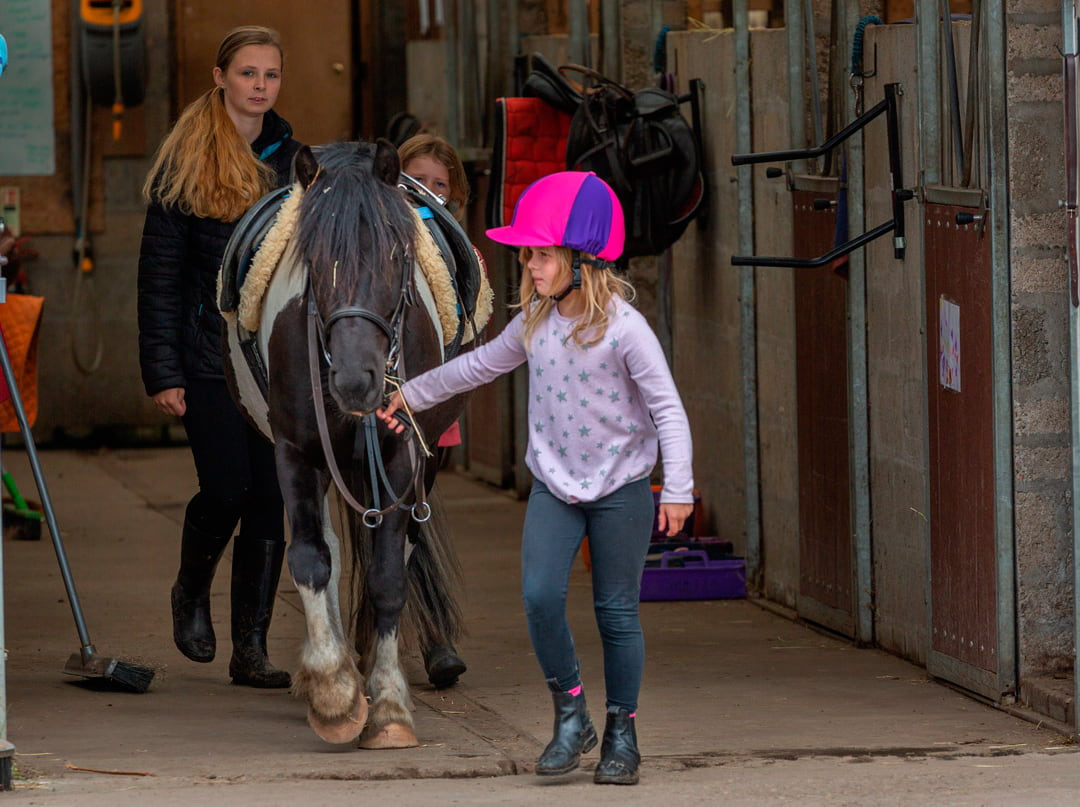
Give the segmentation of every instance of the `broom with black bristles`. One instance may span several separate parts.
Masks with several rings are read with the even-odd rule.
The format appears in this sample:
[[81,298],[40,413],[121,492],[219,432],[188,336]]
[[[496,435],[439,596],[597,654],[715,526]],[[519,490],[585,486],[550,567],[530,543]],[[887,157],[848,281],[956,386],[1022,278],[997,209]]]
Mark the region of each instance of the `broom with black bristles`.
[[98,655],[91,641],[57,524],[29,425],[4,339],[0,333],[0,361],[12,404],[18,421],[41,500],[42,506],[72,610],[81,646],[68,660],[62,672],[91,679],[100,679],[138,693],[146,692],[155,674],[151,668]]

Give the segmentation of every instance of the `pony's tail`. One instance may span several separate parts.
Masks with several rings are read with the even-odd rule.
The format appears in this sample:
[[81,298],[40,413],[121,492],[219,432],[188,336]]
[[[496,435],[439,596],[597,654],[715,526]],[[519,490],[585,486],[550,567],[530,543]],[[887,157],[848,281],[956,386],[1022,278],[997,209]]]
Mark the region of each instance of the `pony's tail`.
[[407,636],[416,638],[422,649],[445,644],[453,644],[463,635],[464,619],[459,602],[464,587],[461,567],[453,546],[449,522],[436,484],[429,493],[428,502],[431,508],[431,518],[420,524],[412,522],[408,536],[414,545],[407,566],[409,592],[404,617],[407,627]]
[[[423,523],[410,522],[406,552],[410,552],[406,567],[408,592],[406,604],[401,617],[399,634],[405,648],[416,650],[443,644],[453,644],[463,635],[464,619],[458,600],[464,588],[462,571],[451,541],[449,522],[436,484],[427,496],[432,518]],[[353,550],[355,554],[353,591],[357,594],[353,610],[354,624],[354,648],[365,661],[375,640],[374,609],[364,581],[364,571],[368,568],[371,558],[370,532],[361,526],[359,516],[350,511],[351,532],[354,537]]]

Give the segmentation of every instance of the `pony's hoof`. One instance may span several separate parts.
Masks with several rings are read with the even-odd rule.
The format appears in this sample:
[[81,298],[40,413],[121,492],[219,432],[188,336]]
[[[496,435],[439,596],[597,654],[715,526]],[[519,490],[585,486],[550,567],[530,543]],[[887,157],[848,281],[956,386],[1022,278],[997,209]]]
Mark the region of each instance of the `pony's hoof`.
[[308,715],[309,724],[318,737],[328,743],[338,744],[349,743],[353,741],[361,734],[367,720],[368,706],[366,699],[362,694],[355,705],[351,714],[340,720],[331,722],[322,720],[309,710]]
[[389,723],[383,726],[368,726],[361,735],[358,747],[372,750],[395,749],[417,747],[419,743],[411,727],[401,723]]

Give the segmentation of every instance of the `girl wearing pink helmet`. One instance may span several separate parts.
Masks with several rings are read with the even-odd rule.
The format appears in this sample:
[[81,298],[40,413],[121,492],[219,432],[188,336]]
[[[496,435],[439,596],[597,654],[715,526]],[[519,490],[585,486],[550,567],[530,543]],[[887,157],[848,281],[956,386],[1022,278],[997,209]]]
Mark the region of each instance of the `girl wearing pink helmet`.
[[391,429],[401,431],[398,410],[423,411],[457,394],[482,385],[527,362],[529,371],[529,441],[526,463],[535,478],[523,528],[522,561],[523,595],[530,639],[554,699],[554,735],[535,767],[539,775],[559,775],[578,768],[581,755],[596,746],[597,734],[588,713],[566,607],[570,569],[586,534],[589,539],[595,614],[603,646],[607,720],[593,781],[604,784],[637,784],[640,759],[634,725],[644,662],[644,645],[638,610],[640,584],[655,513],[649,478],[662,448],[665,476],[657,517],[660,530],[674,536],[682,527],[693,508],[692,445],[687,417],[659,342],[641,314],[629,304],[634,290],[610,270],[624,247],[623,211],[612,189],[592,173],[562,171],[537,180],[519,197],[511,225],[487,231],[492,240],[521,248],[520,311],[496,339],[404,384],[378,413]]

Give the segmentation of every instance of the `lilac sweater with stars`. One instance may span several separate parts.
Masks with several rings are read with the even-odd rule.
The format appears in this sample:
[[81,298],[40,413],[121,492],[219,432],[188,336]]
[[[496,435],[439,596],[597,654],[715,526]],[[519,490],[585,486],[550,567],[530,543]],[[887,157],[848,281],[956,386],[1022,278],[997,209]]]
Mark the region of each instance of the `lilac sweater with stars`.
[[664,480],[661,502],[693,503],[692,446],[688,420],[660,344],[642,314],[618,297],[603,340],[583,350],[569,336],[575,321],[552,311],[533,333],[528,350],[523,341],[523,317],[519,313],[494,340],[406,383],[401,390],[411,408],[421,412],[459,393],[481,386],[527,362],[529,370],[529,442],[526,462],[531,472],[559,498],[569,503],[597,500],[626,484],[649,476],[657,461],[658,447],[663,450]]

